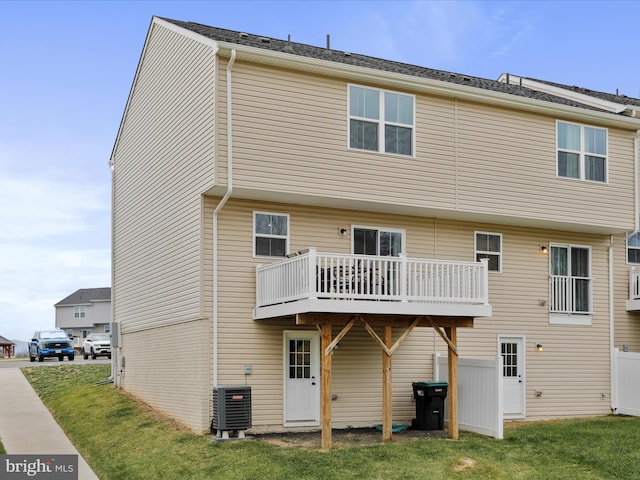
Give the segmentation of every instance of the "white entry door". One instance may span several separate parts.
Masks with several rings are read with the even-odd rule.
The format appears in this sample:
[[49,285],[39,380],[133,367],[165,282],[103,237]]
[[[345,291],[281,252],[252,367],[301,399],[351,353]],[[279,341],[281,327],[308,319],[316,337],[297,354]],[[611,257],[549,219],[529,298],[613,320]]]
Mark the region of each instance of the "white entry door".
[[525,402],[526,382],[525,380],[524,337],[500,337],[500,352],[503,362],[503,412],[505,418],[524,418],[525,414]]
[[286,426],[320,425],[320,374],[319,333],[315,331],[284,331],[284,422]]

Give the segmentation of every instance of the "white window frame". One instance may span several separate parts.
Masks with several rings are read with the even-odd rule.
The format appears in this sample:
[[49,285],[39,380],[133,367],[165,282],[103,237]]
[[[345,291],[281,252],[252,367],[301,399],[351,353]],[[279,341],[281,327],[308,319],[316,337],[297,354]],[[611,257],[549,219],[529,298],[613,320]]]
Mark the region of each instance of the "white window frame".
[[86,318],[86,306],[75,306],[74,309],[74,318]]
[[[481,258],[488,258],[488,256],[498,256],[498,270],[493,270],[489,269],[489,273],[502,273],[503,261],[503,237],[501,233],[494,232],[478,231],[474,231],[474,260],[479,262]],[[495,236],[499,237],[500,241],[500,248],[499,252],[496,252],[481,250],[478,249],[477,238],[478,235],[482,235]]]
[[[253,221],[252,232],[252,242],[253,258],[284,258],[289,251],[290,245],[290,231],[291,227],[290,220],[290,215],[288,214],[276,212],[254,211],[252,217]],[[257,215],[268,215],[282,217],[286,217],[287,221],[287,234],[285,235],[256,234],[256,221]],[[260,255],[256,253],[256,237],[267,238],[276,238],[285,239],[285,250],[282,257],[278,256]]]
[[86,339],[87,337],[93,333],[91,329],[84,329],[81,331],[82,339]]
[[[550,311],[550,324],[575,325],[581,325],[590,326],[592,323],[593,309],[593,267],[592,250],[591,246],[585,245],[557,243],[550,243],[549,248],[549,291],[550,299],[549,303]],[[568,273],[567,277],[585,279],[589,280],[589,304],[587,312],[576,312],[578,311],[564,312],[550,310],[554,301],[551,299],[552,291],[552,248],[564,248],[568,249],[568,263],[567,265]],[[570,251],[573,248],[588,249],[589,273],[589,277],[575,277],[571,276]]]
[[[631,239],[633,235],[627,234],[626,237],[626,260],[627,264],[632,265],[640,265],[640,261],[638,262],[633,262],[629,260],[629,252],[633,250],[634,251],[640,251],[640,246],[630,246],[629,243],[630,237]],[[640,232],[636,232],[635,236],[640,237]]]
[[354,242],[355,236],[354,232],[358,229],[367,230],[373,230],[377,231],[378,240],[377,241],[377,251],[376,255],[379,256],[380,248],[380,243],[379,238],[380,232],[399,233],[401,236],[401,243],[402,241],[401,250],[398,255],[406,254],[406,231],[403,229],[397,229],[381,227],[371,226],[356,225],[352,225],[351,230],[351,253],[354,254]]
[[[556,174],[557,178],[590,182],[601,184],[608,184],[609,180],[608,168],[609,166],[609,149],[608,144],[609,136],[607,128],[584,124],[560,120],[556,120]],[[588,155],[600,157],[604,156],[585,151],[585,128],[590,128],[604,131],[606,136],[604,160],[605,164],[604,171],[605,180],[597,180],[585,178],[585,156]],[[580,150],[573,150],[559,147],[559,142],[560,138],[558,134],[560,124],[573,125],[580,127]],[[578,178],[559,175],[558,155],[560,151],[577,154],[579,159],[579,174]]]
[[[355,84],[347,84],[347,145],[348,149],[361,152],[379,153],[387,155],[397,155],[407,157],[415,158],[416,154],[416,99],[415,95],[403,92],[374,88],[367,86]],[[378,106],[379,112],[377,120],[365,117],[351,116],[351,87],[356,87],[379,92],[379,98]],[[411,98],[413,106],[412,111],[412,125],[402,123],[387,121],[385,119],[385,93],[389,93]],[[357,148],[351,146],[351,119],[371,123],[376,123],[378,126],[378,143],[377,150],[372,150]],[[385,147],[385,125],[401,127],[411,129],[411,153],[409,154],[390,152],[386,152]]]

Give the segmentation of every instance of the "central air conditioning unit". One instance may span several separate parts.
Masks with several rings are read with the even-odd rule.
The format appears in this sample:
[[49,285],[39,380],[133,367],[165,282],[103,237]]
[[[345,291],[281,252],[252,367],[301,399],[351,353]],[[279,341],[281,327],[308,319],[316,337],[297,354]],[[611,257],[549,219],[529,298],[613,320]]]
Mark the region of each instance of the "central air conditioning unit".
[[251,428],[252,424],[251,395],[251,386],[219,386],[213,388],[213,416],[211,424],[211,433],[216,432],[217,437],[227,439],[229,430],[238,432],[238,438],[244,438],[243,431]]

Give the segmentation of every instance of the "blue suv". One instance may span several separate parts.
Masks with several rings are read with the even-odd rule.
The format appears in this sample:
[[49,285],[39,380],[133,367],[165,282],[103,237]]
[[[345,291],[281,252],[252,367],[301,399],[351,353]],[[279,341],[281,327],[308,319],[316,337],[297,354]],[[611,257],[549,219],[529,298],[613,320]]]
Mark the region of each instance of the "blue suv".
[[36,331],[29,343],[29,353],[30,361],[34,362],[37,357],[39,362],[43,362],[45,357],[57,357],[59,361],[63,361],[65,354],[69,361],[73,361],[75,352],[72,342],[63,330],[49,330],[47,331]]

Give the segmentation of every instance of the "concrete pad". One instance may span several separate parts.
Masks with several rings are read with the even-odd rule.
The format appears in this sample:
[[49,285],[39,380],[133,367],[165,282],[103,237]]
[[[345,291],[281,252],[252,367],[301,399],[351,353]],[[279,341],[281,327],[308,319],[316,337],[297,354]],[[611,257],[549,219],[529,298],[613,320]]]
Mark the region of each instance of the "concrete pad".
[[78,454],[78,480],[99,480],[95,474],[67,437],[33,389],[20,370],[16,368],[0,368],[0,383],[2,390],[0,397],[0,440],[8,454]]

